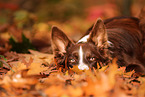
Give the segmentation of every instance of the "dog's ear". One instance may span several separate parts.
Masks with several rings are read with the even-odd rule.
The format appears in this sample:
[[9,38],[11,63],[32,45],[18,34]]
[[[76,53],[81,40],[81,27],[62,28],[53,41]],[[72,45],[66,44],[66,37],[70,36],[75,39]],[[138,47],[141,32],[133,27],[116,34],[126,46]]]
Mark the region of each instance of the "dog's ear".
[[97,47],[103,47],[101,46],[105,47],[104,46],[106,47],[108,43],[108,38],[105,26],[103,20],[99,18],[94,25],[91,32],[90,33],[90,38],[89,36],[88,43],[90,41],[94,43]]
[[51,33],[52,45],[53,53],[56,54],[56,52],[60,54],[66,53],[66,51],[67,47],[71,46],[73,43],[64,33],[64,32],[59,29],[58,28],[54,26],[53,28],[52,26],[52,35]]

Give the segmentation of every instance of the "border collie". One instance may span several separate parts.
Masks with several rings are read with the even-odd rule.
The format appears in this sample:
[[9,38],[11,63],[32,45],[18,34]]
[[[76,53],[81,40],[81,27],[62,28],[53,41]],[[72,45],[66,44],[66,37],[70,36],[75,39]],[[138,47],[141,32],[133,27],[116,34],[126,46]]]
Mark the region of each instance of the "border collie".
[[129,71],[135,69],[135,71],[144,73],[145,71],[143,55],[143,46],[142,48],[143,40],[143,36],[139,26],[139,19],[132,17],[117,17],[109,19],[108,19],[104,21],[103,20],[99,18],[94,24],[87,32],[86,35],[76,42],[75,42],[68,37],[67,36],[63,31],[58,28],[54,26],[52,28],[52,37],[51,35],[52,41],[52,46],[53,52],[55,56],[54,58],[58,66],[64,67],[71,68],[75,65],[77,65],[79,70],[87,70],[90,68],[97,68],[97,63],[99,63],[100,67],[109,63],[115,58],[117,59],[117,63],[119,67],[122,66],[126,66],[126,71]]

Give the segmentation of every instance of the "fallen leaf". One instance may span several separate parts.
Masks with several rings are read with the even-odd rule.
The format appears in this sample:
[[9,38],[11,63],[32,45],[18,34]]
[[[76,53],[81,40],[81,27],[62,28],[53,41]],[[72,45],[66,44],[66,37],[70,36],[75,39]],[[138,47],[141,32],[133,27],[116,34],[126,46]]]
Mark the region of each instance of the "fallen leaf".
[[39,73],[45,71],[49,68],[48,67],[44,67],[42,64],[36,63],[31,63],[31,65],[29,67],[28,75],[41,74]]

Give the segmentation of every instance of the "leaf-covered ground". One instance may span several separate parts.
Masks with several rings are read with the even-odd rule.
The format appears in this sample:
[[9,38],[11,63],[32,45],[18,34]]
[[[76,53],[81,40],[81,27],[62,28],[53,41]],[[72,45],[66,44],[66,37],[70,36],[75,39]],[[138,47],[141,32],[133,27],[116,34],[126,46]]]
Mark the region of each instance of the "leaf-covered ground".
[[[57,69],[57,65],[56,67],[53,60],[53,55],[51,54],[41,53],[37,51],[31,50],[29,50],[31,54],[19,54],[12,52],[8,52],[4,54],[6,59],[5,61],[2,57],[0,62],[4,62],[3,67],[0,68],[0,93],[1,97],[12,97],[10,96],[17,97],[70,97],[122,97],[144,97],[145,95],[145,79],[144,75],[137,73],[133,71],[125,73],[125,67],[117,68],[117,66],[115,62],[115,58],[112,64],[111,62],[108,66],[105,66],[100,69],[94,69],[93,73],[91,70],[83,71],[78,70],[77,67],[74,67],[70,70],[65,72],[61,72],[61,68]],[[11,70],[7,65],[8,63],[11,67]]]
[[[62,68],[58,68],[55,63],[52,52],[51,47],[51,28],[53,25],[57,26],[61,29],[70,37],[76,41],[80,38],[95,21],[99,16],[103,19],[116,16],[127,13],[127,15],[132,12],[132,16],[136,16],[140,13],[141,6],[145,4],[144,0],[140,0],[132,2],[132,4],[126,8],[127,4],[125,0],[119,0],[117,2],[110,0],[103,0],[96,5],[94,0],[85,0],[81,1],[77,0],[1,0],[0,3],[0,97],[145,97],[145,75],[133,71],[129,72],[125,72],[125,67],[117,68],[116,59],[111,63],[107,66],[102,67],[101,69],[97,69],[84,71],[78,70],[77,66],[69,70],[62,72]],[[29,6],[25,5],[29,4]],[[129,11],[129,7],[131,7]]]

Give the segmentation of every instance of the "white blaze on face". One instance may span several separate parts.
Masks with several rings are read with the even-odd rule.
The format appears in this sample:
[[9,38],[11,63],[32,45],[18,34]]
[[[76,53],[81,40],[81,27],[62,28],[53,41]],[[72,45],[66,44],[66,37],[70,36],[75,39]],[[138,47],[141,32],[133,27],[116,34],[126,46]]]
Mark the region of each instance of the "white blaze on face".
[[78,68],[81,70],[86,70],[84,69],[88,70],[89,69],[88,65],[86,65],[83,61],[84,57],[83,59],[83,50],[81,45],[79,51],[79,56],[80,58]]

